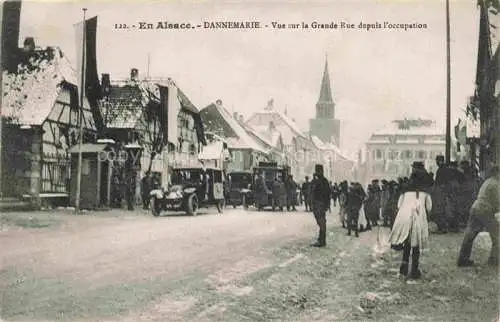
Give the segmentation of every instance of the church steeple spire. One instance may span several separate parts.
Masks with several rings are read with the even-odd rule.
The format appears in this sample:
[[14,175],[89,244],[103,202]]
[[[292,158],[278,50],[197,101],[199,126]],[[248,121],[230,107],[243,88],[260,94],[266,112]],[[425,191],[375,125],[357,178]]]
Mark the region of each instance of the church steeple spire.
[[323,102],[329,102],[327,103],[333,102],[333,98],[332,93],[330,81],[328,66],[328,57],[326,53],[325,61],[325,65],[323,75],[318,103]]
[[323,75],[318,102],[316,104],[316,117],[310,120],[309,126],[310,130],[310,133],[316,136],[324,142],[331,142],[340,147],[340,121],[335,118],[335,105],[333,98],[330,81],[328,65],[328,58],[326,55],[325,59],[325,63]]

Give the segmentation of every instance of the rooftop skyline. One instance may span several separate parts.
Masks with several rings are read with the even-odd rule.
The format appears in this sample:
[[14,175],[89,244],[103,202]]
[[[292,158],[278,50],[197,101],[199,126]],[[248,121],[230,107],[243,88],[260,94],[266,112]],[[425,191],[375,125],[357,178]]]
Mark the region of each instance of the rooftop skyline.
[[[443,124],[446,105],[445,1],[424,1],[410,3],[396,3],[364,1],[353,3],[345,1],[326,2],[253,2],[223,3],[214,1],[201,3],[154,3],[142,4],[101,2],[73,3],[52,2],[48,3],[26,2],[22,4],[20,42],[27,36],[33,36],[39,46],[58,45],[72,62],[76,62],[74,25],[82,20],[82,6],[88,8],[87,17],[98,16],[97,45],[98,73],[110,73],[112,79],[129,77],[130,68],[138,68],[140,77],[146,76],[148,68],[152,77],[172,77],[199,110],[220,98],[231,112],[236,111],[248,117],[253,113],[263,109],[272,97],[275,102],[275,109],[287,110],[288,116],[295,119],[302,130],[307,131],[307,120],[315,115],[315,105],[319,97],[326,53],[327,54],[332,94],[336,105],[335,116],[342,121],[342,146],[352,154],[380,127],[404,115],[431,118]],[[478,11],[475,4],[465,0],[451,1],[452,123],[462,116],[468,97],[473,94],[477,47]],[[381,22],[427,24],[427,29],[411,30],[275,30],[271,28],[255,30],[114,30],[114,24],[163,21],[178,22],[226,21],[255,20],[270,24],[274,21],[288,23],[305,21],[326,23],[344,21],[356,24]]]

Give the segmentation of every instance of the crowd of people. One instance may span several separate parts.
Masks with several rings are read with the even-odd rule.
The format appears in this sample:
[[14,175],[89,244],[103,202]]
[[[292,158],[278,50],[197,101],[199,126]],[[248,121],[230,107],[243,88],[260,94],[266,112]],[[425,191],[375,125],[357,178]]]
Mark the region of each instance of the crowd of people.
[[459,232],[461,228],[466,228],[457,263],[460,267],[474,265],[470,258],[473,241],[480,231],[486,230],[490,234],[492,245],[489,263],[498,266],[499,246],[498,236],[499,224],[494,215],[499,212],[499,202],[498,167],[493,165],[483,181],[468,161],[444,163],[444,156],[437,156],[436,161],[438,168],[435,175],[427,170],[422,162],[413,162],[411,176],[395,180],[375,179],[365,188],[358,182],[328,183],[323,175],[322,166],[318,164],[312,181],[307,178],[301,187],[301,199],[304,200],[306,211],[313,211],[319,228],[318,241],[312,246],[325,247],[326,212],[338,203],[340,222],[350,236],[352,232],[357,238],[360,232],[370,230],[375,226],[381,225],[391,229],[389,241],[393,249],[403,251],[400,273],[411,278],[418,278],[422,275],[419,266],[420,251],[427,247],[429,232],[429,220],[437,224],[437,233],[448,233]]

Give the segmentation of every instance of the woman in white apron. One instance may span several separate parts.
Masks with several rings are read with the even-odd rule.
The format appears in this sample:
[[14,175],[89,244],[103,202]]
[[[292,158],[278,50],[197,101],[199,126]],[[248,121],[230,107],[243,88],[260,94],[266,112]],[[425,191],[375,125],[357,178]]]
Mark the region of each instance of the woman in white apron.
[[[398,203],[398,210],[390,236],[389,241],[393,249],[403,251],[402,262],[400,268],[400,274],[406,276],[410,272],[409,277],[413,279],[417,279],[421,277],[421,272],[419,269],[419,263],[420,251],[427,247],[429,234],[427,217],[432,208],[432,200],[428,190],[430,185],[429,176],[421,162],[414,162],[409,186],[399,198]],[[412,258],[411,265],[411,271],[409,272],[410,253]]]

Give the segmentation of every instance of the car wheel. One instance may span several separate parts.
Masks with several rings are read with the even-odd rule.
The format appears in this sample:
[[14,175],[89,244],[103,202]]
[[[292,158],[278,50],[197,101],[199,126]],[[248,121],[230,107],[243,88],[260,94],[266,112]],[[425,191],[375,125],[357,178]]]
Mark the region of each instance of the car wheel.
[[[217,205],[217,207],[218,213],[222,213],[223,212],[224,204],[225,204],[224,200],[219,200],[216,205]],[[234,204],[233,206],[235,207]]]
[[198,207],[198,200],[195,194],[193,194],[189,196],[187,206],[187,214],[190,215],[195,216],[197,215]]

